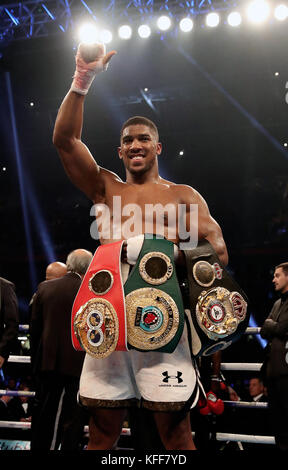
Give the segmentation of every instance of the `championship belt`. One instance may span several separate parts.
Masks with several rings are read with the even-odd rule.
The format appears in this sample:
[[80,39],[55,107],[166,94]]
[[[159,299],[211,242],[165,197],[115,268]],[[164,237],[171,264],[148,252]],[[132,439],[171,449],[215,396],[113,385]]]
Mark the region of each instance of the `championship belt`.
[[197,248],[193,250],[183,250],[185,254],[189,285],[189,292],[191,315],[189,319],[192,337],[192,351],[195,357],[203,355],[207,356],[226,348],[239,338],[247,328],[249,317],[247,313],[247,306],[248,300],[246,295],[236,282],[230,275],[220,262],[218,257],[210,243],[205,240],[201,240],[198,244]]
[[126,306],[127,333],[129,348],[136,349],[140,351],[160,351],[170,353],[174,351],[182,334],[184,323],[184,309],[180,289],[176,275],[174,260],[174,243],[154,235],[145,234],[144,240],[140,254],[124,286]]
[[125,307],[123,285],[121,275],[121,253],[123,241],[102,245],[98,247],[83,280],[74,302],[72,310],[72,341],[73,345],[76,350],[85,350],[87,353],[96,358],[103,358],[108,356],[115,350],[127,350]]

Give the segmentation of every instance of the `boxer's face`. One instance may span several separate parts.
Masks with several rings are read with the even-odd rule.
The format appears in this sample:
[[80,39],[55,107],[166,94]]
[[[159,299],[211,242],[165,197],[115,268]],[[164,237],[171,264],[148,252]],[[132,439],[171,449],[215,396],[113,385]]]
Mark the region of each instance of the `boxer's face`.
[[277,267],[274,273],[273,283],[276,291],[282,293],[288,291],[288,274],[287,276],[281,267],[278,268]]
[[128,171],[133,174],[141,174],[150,170],[157,161],[157,156],[160,155],[162,148],[161,143],[158,142],[156,134],[150,127],[140,124],[127,126],[123,131],[121,139],[121,145],[118,149],[118,153]]

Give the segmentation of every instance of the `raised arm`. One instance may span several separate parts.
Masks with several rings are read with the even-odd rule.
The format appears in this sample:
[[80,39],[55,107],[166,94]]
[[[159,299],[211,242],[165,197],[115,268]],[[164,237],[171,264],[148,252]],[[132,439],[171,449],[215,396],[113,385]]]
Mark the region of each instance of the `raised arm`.
[[55,124],[53,136],[53,142],[57,149],[62,161],[65,170],[71,181],[91,199],[95,202],[102,202],[105,195],[105,187],[107,176],[109,179],[109,172],[99,167],[88,149],[81,139],[83,121],[84,99],[96,74],[106,69],[109,61],[116,51],[104,55],[104,49],[96,50],[96,59],[91,62],[85,62],[83,56],[85,57],[80,44],[76,57],[76,70],[71,88],[65,97],[60,107]]

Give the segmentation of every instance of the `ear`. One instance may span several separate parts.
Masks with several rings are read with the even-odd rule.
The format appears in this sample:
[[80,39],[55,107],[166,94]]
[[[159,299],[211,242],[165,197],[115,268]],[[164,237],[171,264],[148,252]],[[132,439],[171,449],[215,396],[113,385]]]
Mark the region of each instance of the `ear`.
[[117,149],[118,151],[118,155],[121,160],[123,158],[122,155],[121,147],[118,147]]
[[162,152],[162,145],[159,141],[157,144],[156,151],[157,155],[160,155]]

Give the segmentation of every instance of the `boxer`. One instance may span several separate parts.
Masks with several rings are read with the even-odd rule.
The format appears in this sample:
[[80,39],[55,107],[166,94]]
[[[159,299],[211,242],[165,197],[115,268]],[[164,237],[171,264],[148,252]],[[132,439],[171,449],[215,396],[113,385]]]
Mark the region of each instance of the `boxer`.
[[[129,239],[148,233],[161,235],[179,248],[186,240],[188,234],[196,231],[192,211],[197,215],[197,238],[210,243],[223,266],[228,264],[228,255],[220,226],[211,215],[204,199],[195,189],[186,185],[176,184],[161,177],[158,170],[158,159],[162,150],[156,125],[147,118],[139,116],[131,118],[122,125],[118,155],[124,165],[127,179],[123,182],[116,174],[98,165],[81,138],[84,102],[92,82],[99,73],[105,70],[116,51],[106,52],[103,45],[87,46],[79,45],[76,57],[76,69],[72,84],[60,107],[55,125],[53,140],[68,176],[76,186],[81,189],[100,211],[98,222],[100,244],[104,245],[128,239],[127,247],[123,246],[122,260],[130,257],[131,267],[136,261],[141,247],[129,246]],[[82,402],[89,407],[91,414],[88,449],[111,449],[119,437],[127,407],[139,400],[152,410],[162,442],[167,450],[196,449],[191,434],[189,411],[186,405],[187,400],[197,394],[197,373],[191,360],[187,334],[186,322],[174,352],[129,350],[115,351],[105,358],[95,358],[87,354],[82,373],[80,391]],[[166,209],[162,218],[149,217],[156,202]],[[186,263],[180,249],[176,256],[175,264]],[[127,230],[130,208],[133,207],[135,217]],[[173,228],[169,219],[169,210],[172,214]],[[132,233],[132,237],[127,237],[127,231]],[[180,230],[184,224],[186,231]],[[117,202],[118,211],[114,210]]]

